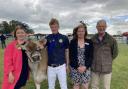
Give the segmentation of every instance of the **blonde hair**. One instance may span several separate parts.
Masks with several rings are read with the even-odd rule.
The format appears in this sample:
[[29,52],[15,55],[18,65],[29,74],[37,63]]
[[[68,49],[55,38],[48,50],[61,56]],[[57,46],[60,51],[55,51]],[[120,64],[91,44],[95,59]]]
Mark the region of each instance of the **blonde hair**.
[[59,24],[59,22],[56,18],[52,18],[49,23],[49,26],[56,24],[60,25]]

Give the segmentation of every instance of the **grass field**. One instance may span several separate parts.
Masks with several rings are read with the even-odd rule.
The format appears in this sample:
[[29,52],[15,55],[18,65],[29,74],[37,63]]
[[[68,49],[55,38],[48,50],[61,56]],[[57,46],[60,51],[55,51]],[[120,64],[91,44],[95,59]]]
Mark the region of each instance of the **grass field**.
[[[112,78],[111,89],[128,89],[128,45],[124,44],[119,44],[119,53],[118,57],[114,60],[113,65],[113,71]],[[1,88],[2,76],[3,78],[2,74],[3,75],[2,71],[3,73],[3,51],[4,50],[0,49],[0,86]],[[30,78],[26,86],[26,89],[35,89],[33,81],[31,77]],[[48,86],[47,81],[44,81],[41,86],[41,89],[49,89],[47,88]],[[68,78],[68,88],[71,89],[72,89],[71,86],[72,88],[72,84],[69,77]],[[60,89],[58,82],[57,81],[56,88],[56,89]]]

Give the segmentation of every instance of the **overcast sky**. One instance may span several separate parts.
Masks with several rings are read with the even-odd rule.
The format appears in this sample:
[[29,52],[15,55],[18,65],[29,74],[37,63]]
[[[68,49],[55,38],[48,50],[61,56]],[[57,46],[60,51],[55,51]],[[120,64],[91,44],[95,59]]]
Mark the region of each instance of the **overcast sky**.
[[49,33],[51,32],[48,24],[51,18],[53,18],[53,17],[58,19],[60,23],[60,32],[65,34],[68,33],[72,33],[72,29],[79,24],[79,20],[80,22],[81,20],[87,23],[88,23],[88,33],[95,33],[97,32],[95,26],[96,26],[96,22],[101,19],[105,19],[107,21],[108,25],[107,32],[109,32],[111,34],[117,34],[119,31],[122,32],[128,31],[128,0],[0,0],[0,21],[6,20],[8,21],[12,20],[16,20],[24,22],[28,24],[33,30],[34,28],[35,33]]

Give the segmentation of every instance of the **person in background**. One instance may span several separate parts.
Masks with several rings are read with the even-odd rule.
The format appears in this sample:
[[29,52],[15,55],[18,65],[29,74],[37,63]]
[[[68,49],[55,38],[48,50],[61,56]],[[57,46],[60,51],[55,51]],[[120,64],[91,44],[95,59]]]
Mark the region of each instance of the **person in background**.
[[126,42],[128,45],[128,37],[127,35]]
[[2,89],[20,89],[24,86],[25,86],[26,83],[28,78],[29,73],[28,62],[28,58],[26,54],[23,46],[25,45],[26,41],[26,36],[27,36],[25,28],[22,26],[18,25],[15,30],[14,34],[15,40],[14,40],[8,44],[6,48],[5,47],[4,56],[4,73],[2,85]]
[[5,42],[6,38],[1,31],[0,35],[1,45],[3,49],[6,47],[6,40]]
[[82,89],[88,89],[90,80],[90,76],[91,76],[90,72],[90,68],[92,63],[93,51],[93,45],[91,40],[89,39],[87,39],[87,29],[86,24],[81,24],[79,25],[74,29],[73,34],[73,38],[70,43],[69,48],[69,53],[70,63],[71,69],[70,73],[71,75],[71,79],[73,82],[73,89],[80,89],[81,84],[82,85]]
[[106,32],[107,25],[105,20],[100,20],[97,22],[97,26],[96,26],[98,33],[93,36],[92,38],[94,49],[92,67],[91,66],[92,72],[92,78],[91,89],[99,89],[100,81],[101,79],[103,83],[103,88],[101,89],[110,89],[111,80],[112,70],[112,64],[113,60],[117,57],[118,53],[118,48],[116,40]]

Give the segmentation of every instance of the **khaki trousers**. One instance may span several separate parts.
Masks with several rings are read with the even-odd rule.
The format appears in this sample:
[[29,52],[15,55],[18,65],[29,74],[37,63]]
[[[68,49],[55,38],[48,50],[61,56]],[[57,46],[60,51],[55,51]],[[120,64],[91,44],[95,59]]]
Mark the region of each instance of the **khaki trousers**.
[[102,83],[103,85],[103,89],[110,89],[111,79],[111,77],[112,73],[106,74],[94,72],[92,72],[91,77],[92,75],[91,79],[92,77],[91,82],[91,89],[99,89],[99,88],[100,81],[104,82]]

